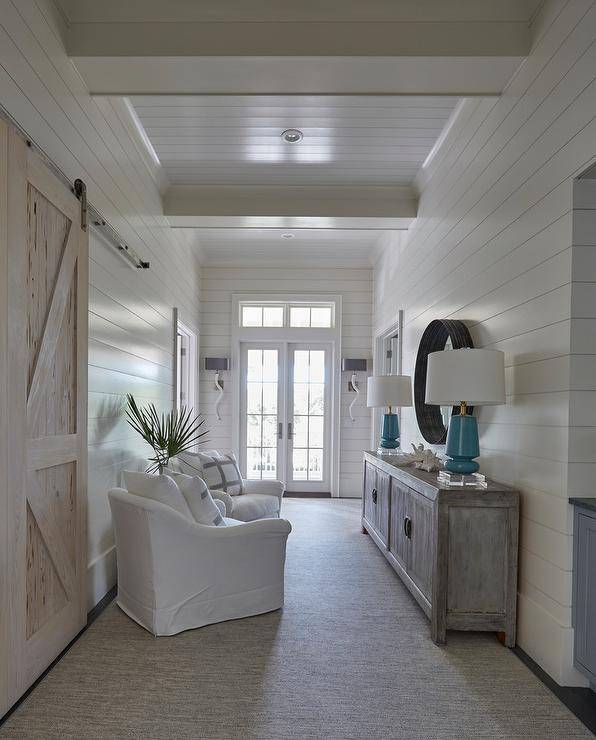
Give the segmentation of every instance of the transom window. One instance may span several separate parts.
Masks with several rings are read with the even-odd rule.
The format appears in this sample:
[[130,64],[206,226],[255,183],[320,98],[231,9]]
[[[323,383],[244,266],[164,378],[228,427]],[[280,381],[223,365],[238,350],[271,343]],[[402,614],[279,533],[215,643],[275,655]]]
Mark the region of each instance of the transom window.
[[253,303],[241,302],[240,307],[240,326],[244,328],[275,328],[279,327],[302,328],[334,328],[335,323],[334,310],[334,303],[318,303],[314,304],[308,303]]
[[241,326],[246,327],[270,327],[272,328],[284,326],[284,317],[285,309],[284,305],[242,305],[241,310]]

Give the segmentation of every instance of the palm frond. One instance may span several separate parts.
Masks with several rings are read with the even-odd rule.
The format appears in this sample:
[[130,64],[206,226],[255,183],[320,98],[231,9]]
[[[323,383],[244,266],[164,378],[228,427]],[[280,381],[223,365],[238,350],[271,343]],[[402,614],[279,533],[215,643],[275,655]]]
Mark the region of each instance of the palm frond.
[[153,472],[167,466],[170,459],[194,446],[197,442],[208,434],[208,430],[200,430],[205,421],[190,408],[173,409],[166,414],[158,412],[155,404],[151,403],[142,409],[138,407],[133,395],[127,394],[126,418],[128,423],[152,448],[155,455],[149,459],[149,466],[146,472]]

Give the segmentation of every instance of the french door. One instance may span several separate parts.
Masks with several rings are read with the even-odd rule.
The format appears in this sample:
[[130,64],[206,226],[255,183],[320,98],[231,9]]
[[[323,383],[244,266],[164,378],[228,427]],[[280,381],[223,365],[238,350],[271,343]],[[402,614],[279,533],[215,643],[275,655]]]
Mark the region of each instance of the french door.
[[331,345],[318,343],[263,343],[242,343],[241,360],[241,463],[248,479],[283,479],[286,484],[286,490],[296,492],[329,492],[331,475]]

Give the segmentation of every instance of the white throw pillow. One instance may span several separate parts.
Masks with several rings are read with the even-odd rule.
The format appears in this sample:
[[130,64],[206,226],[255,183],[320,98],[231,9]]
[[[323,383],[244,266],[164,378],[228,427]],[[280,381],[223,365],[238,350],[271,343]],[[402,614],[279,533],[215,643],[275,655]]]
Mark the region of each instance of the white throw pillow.
[[205,481],[210,491],[223,491],[233,496],[243,493],[244,489],[244,484],[235,455],[231,453],[220,453],[215,451],[191,453],[186,452],[179,455],[177,459],[181,472],[191,475],[197,475]]
[[146,497],[155,500],[172,508],[180,513],[192,521],[194,518],[184,496],[175,481],[170,477],[166,475],[154,475],[140,472],[124,471],[123,473],[126,487],[130,493]]
[[218,507],[213,499],[205,482],[199,476],[192,476],[184,474],[164,471],[168,475],[172,477],[182,493],[194,517],[197,522],[206,525],[225,526],[226,524]]

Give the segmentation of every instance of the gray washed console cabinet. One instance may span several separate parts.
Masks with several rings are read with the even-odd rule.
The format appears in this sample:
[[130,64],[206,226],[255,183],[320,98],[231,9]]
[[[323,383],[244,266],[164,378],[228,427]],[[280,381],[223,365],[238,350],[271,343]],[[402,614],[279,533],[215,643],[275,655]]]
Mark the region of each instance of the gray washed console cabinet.
[[448,488],[437,483],[437,474],[392,465],[390,459],[371,452],[364,452],[362,528],[373,540],[430,619],[432,639],[438,644],[445,643],[447,629],[504,632],[506,646],[515,646],[516,622],[519,502],[519,492],[491,481],[486,489]]
[[569,500],[574,506],[574,537],[572,610],[574,631],[574,662],[577,669],[589,678],[591,689],[596,690],[596,600],[593,596],[596,592],[596,498],[574,498]]

